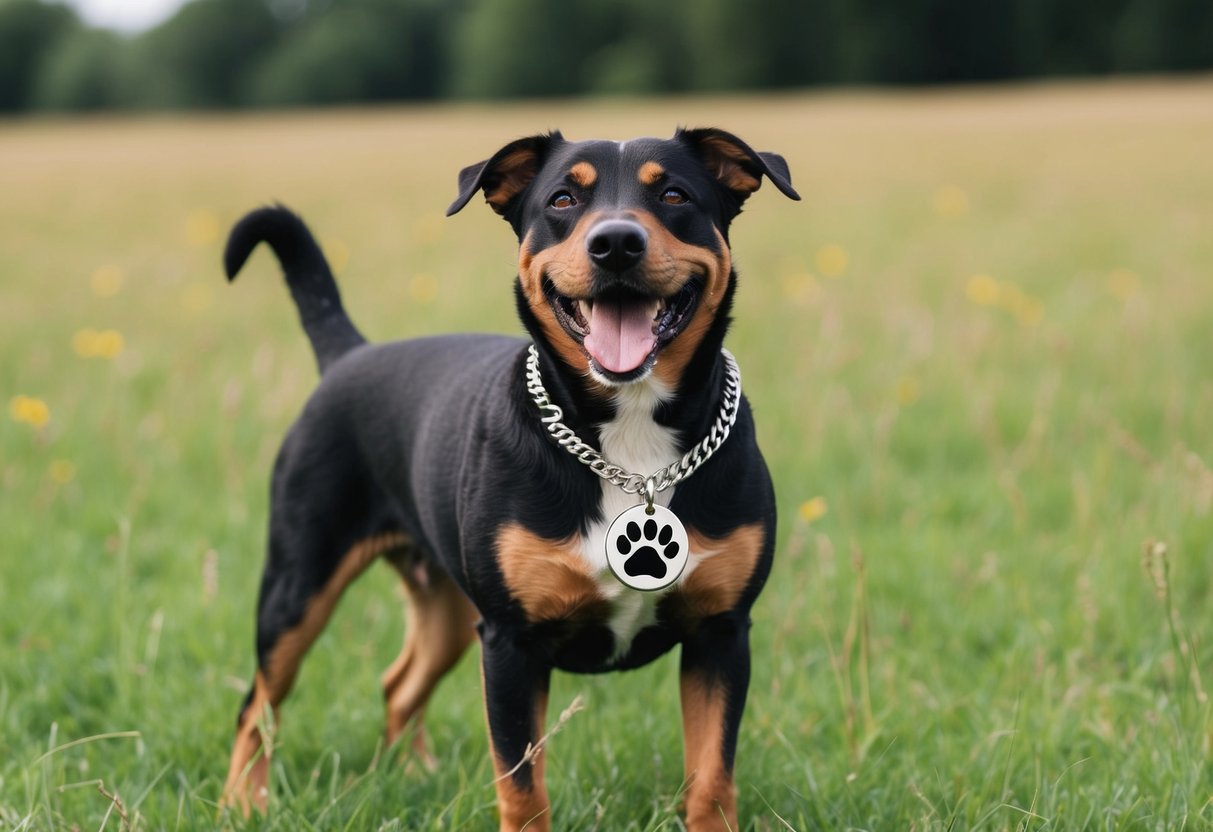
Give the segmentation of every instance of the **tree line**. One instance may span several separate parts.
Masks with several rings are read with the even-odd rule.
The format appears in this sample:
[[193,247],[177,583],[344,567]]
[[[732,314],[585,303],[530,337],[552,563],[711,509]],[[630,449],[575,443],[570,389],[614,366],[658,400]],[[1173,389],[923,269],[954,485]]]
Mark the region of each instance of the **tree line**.
[[0,111],[207,108],[314,105],[450,98],[494,98],[691,92],[865,84],[943,84],[1053,76],[1080,76],[1130,72],[1185,72],[1213,69],[1213,0],[651,0],[192,0],[161,25],[132,37],[84,25],[68,7],[38,0],[0,0]]

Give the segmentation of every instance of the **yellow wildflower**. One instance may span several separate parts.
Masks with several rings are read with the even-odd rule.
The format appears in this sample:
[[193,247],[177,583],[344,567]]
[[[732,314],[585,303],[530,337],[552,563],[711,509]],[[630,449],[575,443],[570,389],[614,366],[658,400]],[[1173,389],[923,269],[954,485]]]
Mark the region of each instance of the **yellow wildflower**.
[[92,293],[97,297],[105,298],[114,296],[120,291],[124,283],[124,275],[122,270],[118,265],[108,264],[95,269],[90,278],[90,285]]
[[1011,314],[1023,326],[1037,326],[1043,318],[1044,310],[1043,303],[1038,299],[1027,294],[1016,284],[1009,280],[999,285],[998,292],[998,305]]
[[409,293],[412,299],[420,303],[431,303],[436,297],[439,289],[437,280],[431,274],[421,273],[413,276],[409,283]]
[[75,333],[72,338],[72,346],[74,351],[79,357],[86,358],[95,356],[95,344],[98,334],[96,330],[91,328],[83,328]]
[[207,209],[199,209],[190,214],[186,221],[185,233],[188,244],[195,247],[201,247],[210,245],[218,241],[221,231],[219,219],[215,213]]
[[118,356],[124,349],[124,339],[121,333],[115,329],[97,330],[90,328],[83,328],[74,334],[72,340],[72,346],[75,353],[81,358],[99,358],[112,359]]
[[75,479],[76,469],[74,465],[71,461],[64,459],[56,459],[51,462],[49,469],[49,475],[54,482],[59,485],[65,485]]
[[1007,308],[1021,325],[1030,327],[1038,325],[1044,317],[1044,304],[1038,299],[1021,293]]
[[849,256],[846,250],[840,245],[832,243],[821,247],[816,253],[815,260],[818,271],[823,275],[829,278],[838,278],[845,272],[849,262]]
[[895,400],[901,407],[907,407],[917,402],[921,394],[921,386],[919,380],[913,376],[905,376],[898,381],[894,391]]
[[118,330],[108,329],[98,332],[95,342],[95,355],[101,358],[112,359],[116,357],[124,350],[124,338]]
[[825,498],[821,496],[816,496],[800,504],[798,515],[807,523],[811,523],[826,515],[828,508]]
[[50,416],[49,406],[43,400],[36,397],[21,395],[16,395],[10,399],[9,407],[10,417],[18,423],[24,423],[39,429],[43,427],[49,422]]
[[1125,303],[1138,293],[1140,286],[1140,278],[1135,272],[1124,268],[1117,268],[1107,275],[1105,286],[1108,293],[1121,303]]
[[965,191],[954,185],[946,185],[936,189],[933,196],[933,207],[936,214],[943,217],[952,218],[963,216],[969,212],[969,198]]
[[1000,294],[1000,286],[998,280],[987,274],[978,274],[969,278],[965,287],[965,293],[969,300],[979,305],[990,306],[998,302]]
[[969,300],[981,306],[998,306],[1010,313],[1022,326],[1036,326],[1042,321],[1045,311],[1043,302],[1027,293],[1012,281],[1000,281],[986,274],[979,274],[970,277],[965,286],[965,293]]

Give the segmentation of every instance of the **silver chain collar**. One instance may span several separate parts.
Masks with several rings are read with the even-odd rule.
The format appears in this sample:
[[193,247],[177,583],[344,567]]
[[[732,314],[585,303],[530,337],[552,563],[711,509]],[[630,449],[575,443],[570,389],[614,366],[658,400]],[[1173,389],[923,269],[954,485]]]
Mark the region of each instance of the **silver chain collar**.
[[651,508],[656,493],[674,486],[691,475],[718,450],[728,437],[738,415],[741,387],[740,372],[736,360],[727,349],[720,350],[726,365],[726,379],[720,411],[707,436],[675,462],[647,476],[630,472],[605,460],[600,453],[577,436],[575,432],[562,422],[563,409],[551,400],[541,378],[536,346],[531,343],[526,364],[527,391],[542,414],[541,422],[556,442],[600,477],[630,494],[643,494],[646,504]]

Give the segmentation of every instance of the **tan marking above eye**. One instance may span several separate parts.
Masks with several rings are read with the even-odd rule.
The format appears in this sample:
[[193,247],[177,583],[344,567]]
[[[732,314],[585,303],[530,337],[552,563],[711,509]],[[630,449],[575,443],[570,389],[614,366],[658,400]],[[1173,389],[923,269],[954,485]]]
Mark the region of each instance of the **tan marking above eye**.
[[638,170],[638,179],[642,185],[649,186],[656,184],[666,172],[664,167],[655,161],[646,161]]
[[583,188],[589,188],[597,181],[597,170],[589,162],[581,161],[575,164],[569,169],[568,176],[571,181]]

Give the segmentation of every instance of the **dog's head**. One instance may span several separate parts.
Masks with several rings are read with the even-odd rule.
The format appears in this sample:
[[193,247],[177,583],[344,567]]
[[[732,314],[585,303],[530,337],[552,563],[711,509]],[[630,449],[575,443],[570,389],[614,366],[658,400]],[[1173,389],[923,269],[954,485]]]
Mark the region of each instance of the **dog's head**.
[[518,273],[523,321],[536,337],[542,337],[574,372],[585,373],[607,386],[639,381],[652,373],[675,389],[688,363],[711,334],[722,340],[733,289],[733,272],[728,239],[729,224],[766,176],[787,197],[798,199],[782,156],[754,151],[737,137],[717,129],[679,130],[672,139],[568,142],[558,133],[523,138],[506,145],[488,160],[465,168],[459,175],[460,192],[447,214],[458,212],[481,189],[489,205],[512,225],[520,241]]

